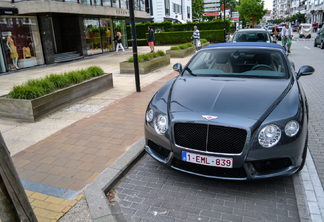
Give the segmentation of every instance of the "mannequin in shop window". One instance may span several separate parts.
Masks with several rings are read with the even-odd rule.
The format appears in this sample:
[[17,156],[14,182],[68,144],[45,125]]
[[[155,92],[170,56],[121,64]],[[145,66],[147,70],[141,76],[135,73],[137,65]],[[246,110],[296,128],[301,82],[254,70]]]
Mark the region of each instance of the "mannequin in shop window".
[[17,65],[18,58],[18,54],[16,48],[16,46],[14,44],[14,40],[12,39],[12,35],[10,31],[9,34],[9,35],[7,39],[7,45],[10,51],[10,57],[12,60],[14,66],[18,69],[20,68]]
[[23,59],[30,58],[32,58],[29,46],[26,44],[23,48]]

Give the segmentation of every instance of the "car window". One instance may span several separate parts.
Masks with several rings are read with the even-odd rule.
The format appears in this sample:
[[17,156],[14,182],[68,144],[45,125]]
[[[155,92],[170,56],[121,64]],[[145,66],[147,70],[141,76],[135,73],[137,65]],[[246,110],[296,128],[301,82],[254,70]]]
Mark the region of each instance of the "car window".
[[270,42],[269,34],[265,32],[243,32],[241,33],[236,33],[233,38],[233,42]]
[[212,76],[248,77],[265,78],[288,78],[289,74],[283,55],[279,51],[254,49],[218,49],[216,50],[204,50],[197,53],[197,54],[186,68],[184,73],[187,75]]

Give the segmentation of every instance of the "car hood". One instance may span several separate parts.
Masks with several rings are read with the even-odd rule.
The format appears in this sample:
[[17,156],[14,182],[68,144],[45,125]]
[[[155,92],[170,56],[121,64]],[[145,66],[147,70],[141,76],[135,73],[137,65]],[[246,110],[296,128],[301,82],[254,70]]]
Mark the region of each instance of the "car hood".
[[234,116],[259,120],[266,115],[281,101],[287,90],[290,83],[290,81],[286,79],[249,79],[210,77],[179,77],[175,82],[172,88],[170,99],[170,107],[169,111],[174,114],[178,112],[195,112],[201,115],[207,115],[218,116],[222,114],[228,116]]

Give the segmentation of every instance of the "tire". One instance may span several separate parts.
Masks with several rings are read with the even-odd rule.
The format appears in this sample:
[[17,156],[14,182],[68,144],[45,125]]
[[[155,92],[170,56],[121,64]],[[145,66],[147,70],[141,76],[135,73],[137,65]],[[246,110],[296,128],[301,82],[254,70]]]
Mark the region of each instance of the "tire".
[[323,41],[321,41],[320,48],[323,49],[324,49],[324,45]]
[[317,47],[316,41],[314,39],[314,47]]
[[299,168],[296,172],[296,173],[302,170],[305,164],[307,155],[308,138],[308,134],[305,142],[303,153],[302,156],[302,162]]

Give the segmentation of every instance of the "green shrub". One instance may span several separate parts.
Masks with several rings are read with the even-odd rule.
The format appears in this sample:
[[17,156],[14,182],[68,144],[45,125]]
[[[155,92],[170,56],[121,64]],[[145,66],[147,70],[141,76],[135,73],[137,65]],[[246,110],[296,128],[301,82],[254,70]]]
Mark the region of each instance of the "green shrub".
[[[157,45],[161,45],[176,44],[186,43],[191,40],[192,32],[190,31],[181,31],[177,32],[155,33],[155,42]],[[217,42],[224,42],[224,31],[222,30],[201,30],[200,33],[201,38],[205,39],[210,42],[216,43]]]
[[173,46],[169,49],[172,50],[180,50],[179,46]]
[[[157,52],[152,53],[148,53],[140,55],[138,55],[138,61],[139,63],[151,60],[151,59],[161,56],[165,56],[166,54],[162,50],[158,50]],[[132,63],[134,62],[133,57],[131,57],[126,61]]]
[[100,67],[94,66],[90,66],[88,69],[84,69],[76,71],[72,71],[67,73],[61,74],[50,74],[43,78],[35,79],[28,80],[27,82],[22,84],[23,85],[14,86],[7,96],[7,98],[22,99],[34,99],[42,96],[54,91],[58,89],[64,88],[73,84],[78,83],[90,78],[102,75],[105,73]]
[[205,39],[200,39],[201,44],[202,44],[209,42]]
[[[147,46],[148,44],[148,40],[144,38],[145,39],[137,39],[137,46]],[[132,41],[130,38],[128,41],[128,46],[132,46]]]
[[46,94],[44,91],[41,87],[34,86],[30,86],[26,84],[24,85],[22,85],[14,86],[12,92],[11,90],[7,96],[9,98],[21,99],[25,99],[29,100],[30,99],[34,99],[42,96]]

